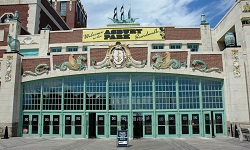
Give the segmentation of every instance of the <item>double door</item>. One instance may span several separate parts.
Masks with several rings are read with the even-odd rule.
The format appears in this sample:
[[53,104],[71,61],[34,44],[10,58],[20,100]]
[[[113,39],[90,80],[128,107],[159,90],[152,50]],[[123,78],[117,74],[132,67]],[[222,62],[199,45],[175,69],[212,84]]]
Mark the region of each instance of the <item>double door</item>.
[[22,134],[25,135],[38,135],[42,134],[40,132],[40,127],[41,123],[40,120],[40,115],[38,114],[24,114],[23,117],[23,121]]
[[84,118],[83,114],[75,114],[69,113],[71,114],[64,114],[63,117],[63,136],[70,137],[83,137],[84,132],[83,127],[84,127],[83,124],[83,118]]
[[201,116],[199,112],[191,112],[193,113],[187,112],[183,112],[181,113],[180,114],[180,136],[201,136],[201,129],[202,127]]
[[224,125],[224,117],[223,112],[219,111],[204,111],[203,114],[204,120],[203,118],[204,122],[204,136],[207,137],[211,137],[225,135],[224,128],[225,128]]
[[61,114],[43,114],[42,117],[42,135],[45,136],[62,136],[62,129],[61,125],[62,123]]
[[122,114],[115,114],[111,113],[110,115],[109,113],[109,136],[112,137],[116,137],[117,135],[117,131],[120,130],[127,130],[129,129],[129,125],[130,119],[129,114],[124,113]]
[[157,125],[156,131],[157,135],[157,137],[170,137],[172,136],[176,137],[177,135],[177,128],[178,126],[177,121],[178,123],[177,118],[177,114],[175,113],[171,113],[171,112],[169,113],[157,113],[156,121]]

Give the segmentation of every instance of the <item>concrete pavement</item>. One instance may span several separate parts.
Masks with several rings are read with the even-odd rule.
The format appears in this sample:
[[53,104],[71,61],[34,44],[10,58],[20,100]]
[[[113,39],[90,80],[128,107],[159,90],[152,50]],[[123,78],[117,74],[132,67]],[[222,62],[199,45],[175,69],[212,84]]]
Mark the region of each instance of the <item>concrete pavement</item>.
[[117,150],[115,149],[122,150],[124,149],[129,150],[250,150],[250,141],[241,141],[237,138],[222,137],[210,138],[199,137],[195,138],[167,138],[149,139],[145,138],[143,139],[129,140],[129,147],[122,147],[116,148],[116,139],[99,139],[65,138],[41,137],[15,137],[8,139],[0,139],[0,150]]

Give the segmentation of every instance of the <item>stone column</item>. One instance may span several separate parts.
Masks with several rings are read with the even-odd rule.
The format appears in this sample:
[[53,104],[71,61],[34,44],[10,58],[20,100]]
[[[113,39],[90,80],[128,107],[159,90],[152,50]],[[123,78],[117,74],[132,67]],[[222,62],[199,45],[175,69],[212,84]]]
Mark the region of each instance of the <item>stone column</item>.
[[21,57],[22,57],[19,53],[15,52],[6,52],[3,56],[2,66],[1,71],[1,77],[0,106],[0,136],[2,137],[4,133],[5,126],[8,126],[9,136],[9,137],[14,136],[18,136],[19,131],[20,131],[19,127],[20,123],[20,103],[21,95],[20,97],[21,89]]

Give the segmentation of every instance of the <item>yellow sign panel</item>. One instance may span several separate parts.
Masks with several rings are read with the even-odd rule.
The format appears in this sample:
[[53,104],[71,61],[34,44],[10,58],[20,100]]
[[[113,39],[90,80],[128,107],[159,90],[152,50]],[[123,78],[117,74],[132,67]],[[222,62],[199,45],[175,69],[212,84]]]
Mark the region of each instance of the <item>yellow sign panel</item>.
[[119,41],[133,41],[152,40],[165,40],[165,31],[163,27],[158,27],[160,28],[117,28],[109,29],[111,28],[103,29],[89,29],[83,30],[83,35],[82,42],[92,42]]

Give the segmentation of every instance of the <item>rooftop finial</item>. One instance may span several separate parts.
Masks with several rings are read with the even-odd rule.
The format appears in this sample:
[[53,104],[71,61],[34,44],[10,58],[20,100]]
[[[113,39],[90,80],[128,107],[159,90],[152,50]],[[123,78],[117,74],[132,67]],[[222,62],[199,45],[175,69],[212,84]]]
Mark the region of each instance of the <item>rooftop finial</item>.
[[206,21],[205,14],[201,14],[201,25],[207,25],[208,23]]

